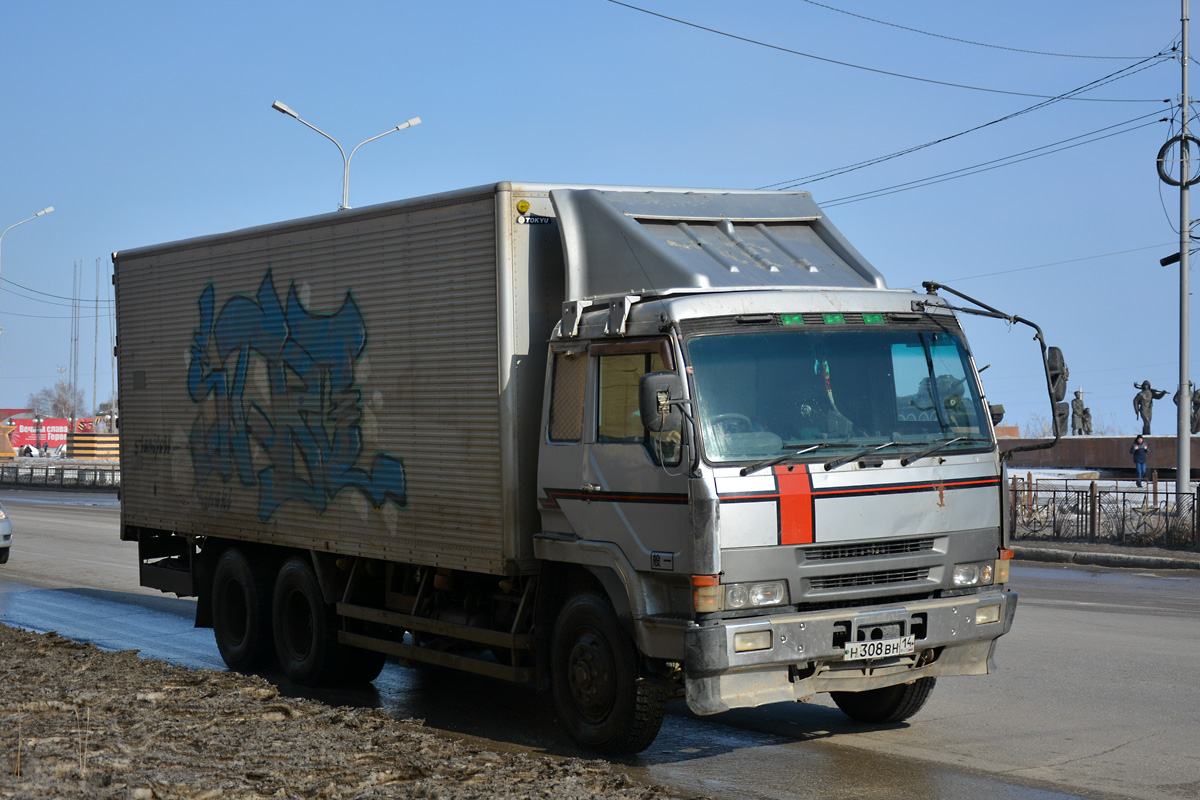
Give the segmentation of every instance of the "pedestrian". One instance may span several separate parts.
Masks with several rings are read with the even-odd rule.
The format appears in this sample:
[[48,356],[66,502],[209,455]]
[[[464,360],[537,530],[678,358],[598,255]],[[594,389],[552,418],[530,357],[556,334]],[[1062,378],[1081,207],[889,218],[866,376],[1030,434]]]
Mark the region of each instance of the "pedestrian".
[[1130,453],[1133,455],[1137,478],[1137,487],[1142,487],[1146,469],[1147,452],[1148,448],[1142,435],[1138,435],[1130,449]]

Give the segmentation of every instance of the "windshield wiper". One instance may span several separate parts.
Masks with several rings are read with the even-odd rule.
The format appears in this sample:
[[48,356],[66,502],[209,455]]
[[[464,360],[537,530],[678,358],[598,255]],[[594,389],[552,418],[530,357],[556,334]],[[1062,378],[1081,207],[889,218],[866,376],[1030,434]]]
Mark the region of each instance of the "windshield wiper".
[[906,456],[900,460],[900,465],[905,467],[912,463],[928,456],[944,448],[956,443],[965,441],[990,443],[990,440],[976,437],[959,436],[951,439],[943,440],[924,450],[914,455]]
[[809,446],[799,445],[785,445],[783,449],[793,449],[798,451],[767,459],[745,467],[740,470],[739,475],[744,476],[768,467],[774,466],[816,450],[831,447],[844,447],[850,444],[845,442],[821,442]]
[[830,460],[823,465],[825,470],[829,471],[845,464],[889,447],[904,444],[893,440],[876,446],[870,447],[855,453]]

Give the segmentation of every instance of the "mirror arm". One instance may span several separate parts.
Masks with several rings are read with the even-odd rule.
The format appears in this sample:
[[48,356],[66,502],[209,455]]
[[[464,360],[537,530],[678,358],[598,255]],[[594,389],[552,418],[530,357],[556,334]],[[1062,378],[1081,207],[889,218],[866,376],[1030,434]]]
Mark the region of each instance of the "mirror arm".
[[1054,437],[1052,441],[1025,445],[1002,451],[1000,455],[1002,460],[1007,460],[1013,453],[1051,448],[1061,440],[1061,432],[1056,421],[1054,393],[1054,382],[1050,372],[1047,347],[1041,328],[1036,324],[1019,316],[1006,314],[950,287],[931,281],[921,283],[928,294],[936,297],[936,291],[943,290],[979,308],[962,308],[925,300],[913,301],[912,305],[914,310],[925,310],[931,308],[940,308],[955,312],[1006,320],[1011,324],[1024,324],[1034,329],[1035,333],[1034,338],[1039,344],[1041,350],[1048,394],[1050,402],[1050,418]]

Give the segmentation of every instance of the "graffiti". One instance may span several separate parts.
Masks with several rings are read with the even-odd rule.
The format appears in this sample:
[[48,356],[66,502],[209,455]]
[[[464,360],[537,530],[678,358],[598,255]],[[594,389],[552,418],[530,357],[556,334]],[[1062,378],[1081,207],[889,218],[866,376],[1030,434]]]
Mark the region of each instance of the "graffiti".
[[258,516],[266,522],[284,503],[298,499],[320,514],[345,489],[356,489],[378,510],[387,502],[406,506],[405,479],[402,461],[383,452],[372,455],[368,469],[358,465],[364,453],[361,392],[355,381],[355,366],[367,346],[366,326],[358,304],[348,291],[340,309],[326,314],[309,312],[300,301],[295,285],[290,285],[285,303],[281,303],[268,268],[255,296],[233,295],[216,311],[215,286],[210,281],[198,299],[200,322],[191,341],[187,383],[190,399],[201,407],[188,437],[198,490],[213,479],[227,484],[236,479],[244,488],[258,488]]
[[132,452],[135,454],[168,454],[172,452],[174,448],[170,438],[165,436],[158,437],[141,437],[132,443]]
[[212,510],[227,511],[232,508],[232,499],[230,490],[226,489],[215,491],[200,490],[197,494],[197,501],[200,507],[205,510]]

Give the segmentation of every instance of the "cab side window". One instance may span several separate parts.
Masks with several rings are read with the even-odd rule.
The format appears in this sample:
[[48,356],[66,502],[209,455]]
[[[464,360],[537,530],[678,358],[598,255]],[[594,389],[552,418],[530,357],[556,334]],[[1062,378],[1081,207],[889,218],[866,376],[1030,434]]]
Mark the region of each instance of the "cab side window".
[[652,434],[645,429],[640,418],[638,393],[641,376],[649,372],[666,370],[659,353],[608,354],[598,358],[597,443],[620,443],[645,445],[655,463],[661,465],[677,465],[680,460],[680,429]]

